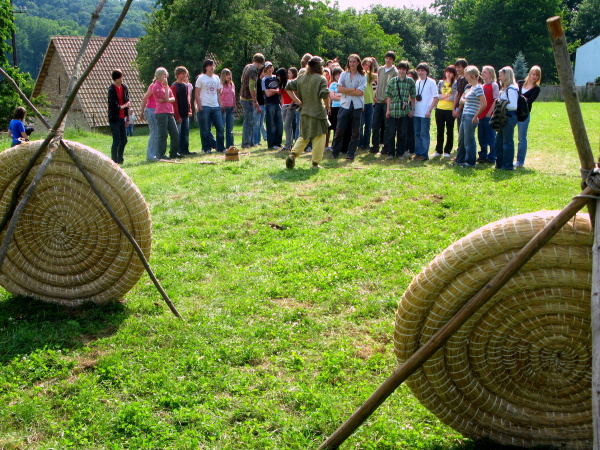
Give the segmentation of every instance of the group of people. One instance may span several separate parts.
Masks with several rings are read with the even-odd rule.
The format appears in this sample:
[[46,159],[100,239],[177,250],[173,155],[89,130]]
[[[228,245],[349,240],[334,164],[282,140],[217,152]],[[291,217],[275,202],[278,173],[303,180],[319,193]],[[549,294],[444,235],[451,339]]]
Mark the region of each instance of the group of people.
[[[286,166],[293,167],[296,159],[306,147],[312,147],[312,165],[318,168],[326,149],[331,151],[332,158],[337,158],[344,152],[346,160],[353,161],[359,149],[381,154],[388,159],[412,159],[423,162],[429,159],[431,117],[435,115],[437,135],[434,157],[447,158],[462,167],[474,167],[478,164],[494,164],[499,169],[511,170],[524,165],[527,151],[527,132],[530,120],[530,113],[521,121],[517,121],[517,109],[520,96],[525,97],[528,114],[540,91],[541,71],[540,66],[533,66],[524,80],[516,81],[512,67],[507,66],[500,69],[497,81],[495,68],[485,65],[481,71],[462,58],[445,68],[443,78],[437,82],[431,78],[429,64],[422,62],[412,71],[408,61],[396,62],[396,54],[390,50],[385,56],[385,64],[379,67],[376,58],[362,58],[355,54],[350,55],[344,69],[334,61],[325,62],[320,58],[307,54],[302,58],[300,71],[296,77],[295,68],[280,68],[273,77],[273,65],[258,52],[243,71],[240,98],[244,111],[242,146],[248,148],[257,144],[258,131],[262,125],[263,97],[266,111],[266,132],[269,149],[291,149]],[[492,129],[491,118],[495,110],[502,110],[503,118],[497,130]],[[455,121],[458,125],[457,155],[453,159]],[[518,126],[518,149],[515,163],[514,129]],[[299,111],[300,124],[295,128],[294,111]],[[285,146],[281,147],[283,130],[286,134]],[[334,134],[332,144],[328,147],[331,130]],[[316,128],[316,120],[327,121]],[[477,154],[476,133],[479,146]],[[293,138],[297,143],[291,148]]]
[[[362,59],[356,54],[349,55],[344,68],[336,60],[325,62],[322,58],[307,54],[302,57],[299,70],[294,67],[277,69],[258,52],[242,72],[239,96],[244,115],[241,146],[246,149],[260,145],[261,137],[266,140],[269,149],[292,152],[286,161],[289,167],[301,152],[312,150],[313,167],[319,167],[326,149],[334,159],[345,153],[346,160],[353,161],[359,149],[381,154],[387,159],[412,159],[423,162],[429,159],[431,117],[435,116],[437,135],[434,157],[447,158],[457,165],[469,168],[479,164],[495,164],[497,168],[510,170],[524,165],[527,149],[527,133],[530,115],[523,121],[517,121],[518,98],[525,97],[529,112],[540,91],[541,69],[534,65],[524,80],[516,81],[511,67],[501,68],[497,77],[494,67],[484,66],[481,71],[462,58],[445,68],[443,78],[437,81],[431,78],[429,64],[422,62],[412,71],[408,61],[396,62],[395,52],[388,51],[381,67],[373,56]],[[196,111],[204,153],[221,152],[234,144],[233,130],[236,107],[236,89],[230,69],[223,69],[219,77],[215,72],[215,62],[207,58],[194,86],[189,82],[189,72],[183,65],[175,69],[175,82],[169,86],[167,69],[161,67],[156,70],[155,78],[143,98],[141,111],[150,126],[147,161],[167,160],[197,154],[189,150],[189,133],[192,110]],[[112,159],[120,165],[123,161],[123,150],[127,141],[126,129],[129,124],[129,95],[121,71],[115,70],[108,95],[110,125],[113,136]],[[501,127],[493,130],[491,119],[498,103],[502,105],[504,115]],[[455,121],[458,126],[457,155],[453,160]],[[513,162],[515,149],[513,129],[518,126],[517,161]],[[171,150],[166,154],[168,137]],[[476,134],[479,146],[477,154]]]

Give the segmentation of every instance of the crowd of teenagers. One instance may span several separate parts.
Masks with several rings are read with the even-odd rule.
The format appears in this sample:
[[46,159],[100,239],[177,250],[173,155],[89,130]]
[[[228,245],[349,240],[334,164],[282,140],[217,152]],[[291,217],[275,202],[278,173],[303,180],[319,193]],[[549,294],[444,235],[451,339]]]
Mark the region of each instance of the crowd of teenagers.
[[[312,152],[312,167],[319,167],[326,150],[336,159],[342,154],[351,162],[360,150],[379,154],[386,159],[425,161],[429,159],[431,117],[435,115],[437,136],[433,158],[446,158],[461,167],[474,167],[478,164],[494,164],[497,169],[511,170],[524,165],[527,151],[527,133],[532,105],[540,92],[541,68],[533,66],[524,80],[515,80],[513,69],[507,65],[498,71],[487,65],[480,70],[462,58],[445,68],[442,79],[436,81],[431,77],[428,63],[421,62],[412,70],[408,61],[396,62],[396,53],[389,51],[380,67],[375,57],[360,58],[357,54],[349,55],[344,68],[335,60],[326,62],[320,57],[307,54],[302,57],[299,70],[295,67],[277,69],[258,52],[244,69],[239,87],[239,98],[243,113],[242,148],[258,147],[263,139],[270,150],[291,152],[285,161],[288,168],[294,167],[296,158],[303,152]],[[175,82],[169,86],[167,69],[159,67],[142,101],[141,110],[149,125],[147,161],[157,161],[196,155],[189,148],[190,120],[195,109],[204,153],[221,152],[234,145],[233,128],[236,109],[236,89],[230,69],[223,69],[219,75],[215,74],[215,62],[207,58],[193,86],[189,81],[188,69],[181,66],[175,69]],[[116,69],[112,74],[113,82],[108,92],[109,120],[113,136],[112,159],[121,165],[133,114],[122,72]],[[455,147],[454,130],[456,121],[458,131],[456,158],[450,158]],[[518,141],[516,162],[514,130],[518,126]]]

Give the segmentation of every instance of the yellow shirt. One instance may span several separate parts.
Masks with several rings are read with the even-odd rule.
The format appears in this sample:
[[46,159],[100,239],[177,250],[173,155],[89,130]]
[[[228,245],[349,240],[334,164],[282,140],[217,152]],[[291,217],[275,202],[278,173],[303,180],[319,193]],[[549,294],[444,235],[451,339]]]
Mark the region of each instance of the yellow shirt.
[[444,110],[452,110],[454,106],[454,98],[452,95],[453,90],[451,85],[446,81],[438,84],[438,93],[442,95],[450,95],[452,96],[444,100],[439,100],[437,104],[437,109]]

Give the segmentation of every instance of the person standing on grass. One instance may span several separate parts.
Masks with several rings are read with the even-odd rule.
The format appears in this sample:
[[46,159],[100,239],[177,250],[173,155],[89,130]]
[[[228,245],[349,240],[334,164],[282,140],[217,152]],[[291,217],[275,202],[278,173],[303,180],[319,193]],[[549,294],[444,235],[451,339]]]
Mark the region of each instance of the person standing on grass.
[[530,122],[532,105],[537,98],[541,90],[540,86],[541,78],[541,68],[535,64],[530,70],[525,80],[520,80],[518,83],[520,92],[527,100],[529,110],[529,114],[526,120],[517,123],[518,131],[518,145],[517,160],[514,167],[523,167],[527,151],[527,135],[528,127]]
[[179,135],[179,153],[184,156],[189,156],[197,154],[189,151],[189,128],[190,130],[189,119],[192,114],[190,99],[188,92],[188,87],[186,81],[188,75],[188,71],[184,66],[180,66],[175,69],[176,80],[171,86],[171,90],[176,100],[173,105],[174,107],[174,115],[176,122]]
[[268,66],[273,64],[271,62],[267,61],[263,67],[258,70],[258,76],[256,92],[256,96],[258,104],[258,109],[254,111],[253,146],[259,146],[261,143],[261,138],[266,141],[265,115],[264,90],[265,90],[264,83],[264,79],[266,76],[265,72]]
[[[454,99],[454,105],[453,116],[456,120],[457,124],[457,128],[460,129],[460,125],[461,115],[462,108],[460,104],[460,100],[468,84],[464,75],[464,71],[468,64],[465,58],[461,58],[456,61],[454,65],[457,71],[456,86],[456,93]],[[461,148],[460,135],[459,137],[457,151]]]
[[506,124],[497,132],[495,141],[496,161],[496,168],[504,170],[513,170],[514,148],[514,129],[518,121],[516,113],[519,95],[518,86],[515,82],[513,70],[509,65],[499,70],[500,92],[498,99],[508,101],[506,112]]
[[118,164],[123,164],[124,160],[124,150],[128,141],[126,130],[129,124],[129,112],[130,102],[128,88],[123,82],[123,74],[121,70],[115,68],[111,75],[113,81],[108,90],[108,118],[113,140],[111,148],[111,159]]
[[464,143],[464,151],[460,148],[456,160],[455,165],[472,168],[475,167],[476,159],[476,148],[475,133],[479,120],[479,116],[485,109],[487,104],[483,89],[479,82],[480,73],[477,67],[473,66],[468,66],[464,72],[466,80],[470,86],[465,91],[460,102],[463,105],[461,125],[459,131],[459,137],[461,137]]
[[387,104],[386,99],[386,92],[389,81],[398,75],[398,71],[394,65],[396,57],[396,54],[392,51],[388,51],[385,56],[385,65],[379,68],[377,74],[377,87],[374,96],[374,105],[372,129],[372,145],[370,149],[370,153],[378,153],[380,150],[381,129],[385,129]]
[[254,117],[254,110],[260,111],[256,96],[256,91],[258,76],[258,69],[262,67],[265,61],[265,57],[261,53],[257,53],[253,56],[252,63],[245,66],[242,74],[240,86],[240,100],[244,113],[242,137],[242,148],[250,149],[253,145]]
[[278,76],[280,76],[282,71],[287,82],[287,74],[285,69],[278,69],[278,75],[273,75],[273,65],[268,62],[265,65],[265,77],[263,80],[264,88],[265,114],[266,118],[267,144],[268,149],[273,150],[277,150],[281,149],[283,130],[283,121],[281,111],[281,106],[280,83]]
[[219,77],[214,73],[215,65],[214,60],[206,59],[203,64],[203,74],[198,77],[196,81],[196,92],[195,96],[196,100],[198,123],[199,121],[202,144],[202,148],[205,153],[211,153],[212,149],[212,141],[211,124],[215,126],[216,132],[216,150],[219,152],[225,152],[224,141],[224,129],[223,125],[221,100],[222,86]]
[[337,125],[337,119],[339,112],[341,97],[337,90],[339,79],[343,71],[340,67],[334,67],[332,70],[332,74],[333,82],[329,86],[330,93],[329,96],[329,103],[330,107],[328,111],[328,116],[330,124],[326,137],[326,150],[331,151],[333,150],[329,145],[331,131],[335,132]]
[[364,103],[361,118],[359,143],[358,147],[363,150],[368,150],[371,136],[373,120],[374,96],[373,83],[377,81],[378,73],[378,68],[376,64],[375,59],[371,57],[367,57],[362,60],[362,64],[367,80],[366,88],[364,94]]
[[338,117],[338,121],[333,143],[332,152],[332,157],[337,158],[342,149],[344,134],[347,129],[351,129],[352,135],[351,140],[348,146],[346,161],[353,161],[359,141],[360,133],[360,123],[364,101],[364,92],[367,87],[367,80],[361,62],[359,55],[353,54],[349,56],[345,72],[341,74],[338,85],[338,91],[342,96]]
[[305,74],[287,84],[286,89],[297,104],[301,105],[300,111],[301,117],[301,133],[290,154],[286,159],[286,166],[289,170],[294,167],[296,158],[300,156],[308,144],[312,141],[312,168],[319,168],[323,157],[325,142],[325,137],[329,124],[327,117],[327,111],[329,107],[329,92],[326,79],[323,75],[323,60],[316,55],[308,61]]
[[[414,117],[409,117],[408,120],[407,138],[406,149],[408,153],[411,157],[415,154],[415,138],[414,121]],[[407,71],[407,76],[411,78],[416,83],[419,79],[418,75],[415,69],[411,69]]]
[[[156,105],[155,114],[157,125],[157,140],[158,148],[157,155],[158,159],[173,159],[181,157],[178,152],[179,148],[179,135],[174,117],[174,109],[173,105],[176,100],[171,90],[168,85],[168,71],[163,67],[158,67],[155,72],[155,82],[151,87]],[[170,138],[170,151],[169,158],[166,157],[167,139],[167,134]]]
[[490,123],[493,112],[494,101],[499,95],[499,88],[496,82],[496,76],[495,69],[491,66],[484,66],[481,73],[484,84],[483,89],[487,104],[486,108],[479,117],[480,121],[478,127],[478,140],[480,148],[479,157],[477,162],[482,163],[495,163],[496,159],[495,148],[495,140],[496,134]]
[[409,119],[413,116],[415,108],[416,89],[414,80],[406,75],[410,64],[406,61],[401,61],[398,65],[398,76],[393,78],[388,82],[385,94],[386,100],[386,108],[385,137],[384,148],[382,154],[388,154],[387,159],[391,160],[397,157],[401,159],[405,159],[406,145],[407,141],[406,137]]
[[230,69],[224,68],[221,72],[220,78],[222,86],[223,86],[221,94],[221,104],[223,108],[222,117],[225,128],[226,149],[234,145],[234,138],[233,131],[235,119],[234,115],[237,110],[235,91],[235,86],[232,80],[232,73]]
[[[437,128],[437,133],[436,152],[433,157],[442,157],[449,158],[453,149],[454,125],[455,120],[453,116],[454,104],[454,97],[456,93],[456,83],[455,81],[457,73],[456,68],[452,65],[448,65],[444,72],[444,79],[440,80],[437,87],[439,98],[436,108],[435,116]],[[444,128],[446,131],[446,143],[444,146]]]
[[141,114],[147,121],[149,130],[149,134],[147,147],[146,160],[149,162],[154,162],[158,161],[158,130],[155,111],[156,111],[156,103],[152,91],[152,86],[156,80],[153,80],[142,100],[141,110]]
[[430,130],[431,114],[438,101],[438,95],[435,81],[429,77],[429,67],[427,63],[422,62],[417,67],[417,72],[419,79],[416,84],[416,99],[414,117],[415,139],[415,160],[420,161],[425,161],[429,159],[428,153],[430,144]]

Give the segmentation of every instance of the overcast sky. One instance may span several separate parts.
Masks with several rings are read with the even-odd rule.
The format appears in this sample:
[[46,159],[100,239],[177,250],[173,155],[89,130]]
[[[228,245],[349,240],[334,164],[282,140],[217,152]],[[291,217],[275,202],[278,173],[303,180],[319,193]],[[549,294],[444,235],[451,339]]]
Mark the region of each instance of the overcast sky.
[[[384,6],[391,6],[400,8],[405,6],[408,7],[413,7],[420,8],[424,7],[428,8],[433,1],[434,0],[337,0],[339,4],[339,9],[342,10],[352,7],[358,10],[368,9],[373,4],[380,4]],[[330,5],[333,5],[335,0],[330,0]]]

